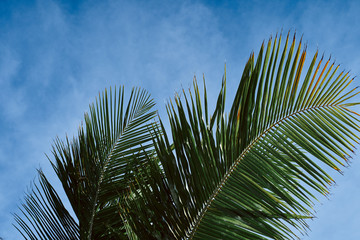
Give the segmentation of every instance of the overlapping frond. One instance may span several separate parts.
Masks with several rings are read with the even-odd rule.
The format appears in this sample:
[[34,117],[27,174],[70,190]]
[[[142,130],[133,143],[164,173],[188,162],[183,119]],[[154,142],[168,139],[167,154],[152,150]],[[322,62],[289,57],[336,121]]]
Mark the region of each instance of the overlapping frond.
[[[119,202],[131,184],[129,176],[133,170],[140,167],[144,164],[146,155],[153,151],[153,138],[149,130],[155,122],[156,111],[150,110],[155,104],[146,91],[139,89],[133,89],[127,103],[124,97],[124,91],[122,87],[117,91],[110,91],[109,96],[107,91],[100,95],[95,104],[91,105],[89,114],[85,114],[85,121],[84,126],[80,127],[78,134],[71,142],[68,138],[64,141],[56,139],[53,149],[54,161],[52,161],[53,167],[62,184],[64,189],[78,220],[78,230],[77,235],[82,239],[121,239],[126,238],[126,231],[123,220],[119,213]],[[33,225],[38,220],[32,215],[25,215],[30,222],[30,226],[20,219],[18,223],[28,236],[39,236],[39,232],[44,232],[49,239],[55,239],[57,232],[51,226]],[[48,195],[42,201],[51,203],[55,199]],[[26,209],[32,204],[28,201],[22,206]],[[37,211],[42,211],[43,206],[36,206]],[[29,198],[37,195],[34,191]],[[42,213],[47,216],[47,212]]]
[[208,113],[205,87],[204,102],[202,106],[198,85],[194,82],[194,91],[184,95],[184,101],[176,96],[175,103],[168,106],[168,110],[173,144],[167,135],[158,136],[156,143],[156,156],[147,156],[150,164],[155,157],[162,165],[153,164],[150,173],[142,171],[137,174],[138,185],[132,193],[134,197],[126,202],[124,214],[127,220],[140,239],[291,239],[296,238],[297,231],[304,233],[308,227],[305,219],[313,217],[312,205],[317,193],[326,195],[329,187],[333,181],[324,165],[340,171],[340,166],[345,165],[349,156],[359,139],[358,115],[347,108],[358,103],[351,102],[353,96],[357,95],[356,89],[348,89],[352,80],[346,72],[337,73],[338,67],[328,60],[323,64],[323,58],[317,63],[318,53],[315,54],[304,76],[302,74],[307,50],[301,50],[302,42],[297,45],[287,37],[284,45],[281,45],[281,37],[269,40],[267,47],[262,46],[256,60],[253,53],[244,69],[229,115],[225,115],[225,75],[214,113],[209,119]]
[[30,224],[17,214],[13,214],[18,225],[19,226],[15,226],[20,232],[25,239],[37,240],[40,239],[52,239],[56,240],[69,239],[75,240],[80,239],[79,230],[79,225],[73,218],[66,209],[58,195],[47,179],[43,172],[39,169],[39,179],[40,187],[35,183],[30,194],[26,195],[21,211],[23,213],[27,220],[30,220]]

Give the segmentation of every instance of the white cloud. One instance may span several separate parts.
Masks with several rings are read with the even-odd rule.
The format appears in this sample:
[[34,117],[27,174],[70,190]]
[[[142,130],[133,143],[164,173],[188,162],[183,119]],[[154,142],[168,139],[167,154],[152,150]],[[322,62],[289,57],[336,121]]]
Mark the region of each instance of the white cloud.
[[0,49],[0,89],[2,90],[2,94],[0,96],[0,116],[4,119],[10,120],[14,120],[22,116],[26,108],[26,104],[23,99],[21,87],[13,91],[13,83],[12,83],[16,76],[20,63],[16,56],[12,51],[1,46]]

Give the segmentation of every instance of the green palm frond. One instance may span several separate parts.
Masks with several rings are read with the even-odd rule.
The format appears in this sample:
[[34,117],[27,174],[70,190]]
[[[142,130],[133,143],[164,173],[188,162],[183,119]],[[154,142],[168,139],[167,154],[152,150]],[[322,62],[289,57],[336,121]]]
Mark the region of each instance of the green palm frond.
[[25,201],[22,205],[22,212],[30,222],[30,224],[28,223],[18,215],[14,214],[15,219],[18,224],[17,228],[25,239],[30,239],[34,240],[41,239],[52,239],[56,240],[67,239],[79,239],[79,226],[66,209],[58,195],[47,179],[43,172],[38,170],[40,187],[35,183],[31,194],[26,195]]
[[[156,136],[156,155],[148,155],[148,161],[151,167],[151,172],[138,171],[135,179],[137,183],[123,207],[124,217],[139,239],[296,239],[298,232],[304,233],[309,228],[305,220],[313,217],[313,204],[317,193],[326,195],[333,180],[325,169],[325,165],[338,171],[347,163],[347,159],[354,148],[354,144],[358,143],[360,127],[357,114],[347,108],[357,104],[350,101],[357,94],[356,89],[348,89],[352,80],[346,72],[337,73],[339,66],[330,63],[330,59],[322,66],[323,58],[317,63],[318,53],[315,54],[303,78],[302,74],[307,50],[301,50],[302,42],[296,47],[295,38],[291,41],[288,34],[283,47],[281,37],[269,40],[267,47],[262,46],[257,58],[252,54],[246,65],[229,114],[225,115],[225,95],[226,75],[212,116],[208,116],[206,88],[202,105],[199,89],[195,80],[194,91],[184,95],[184,101],[178,97],[167,107],[172,137],[168,137],[162,124],[163,136]],[[152,163],[156,158],[161,164]]]
[[[46,210],[49,204],[52,209],[55,195],[47,195],[41,198],[45,205],[32,205],[30,201],[23,205],[23,212],[29,223],[17,217],[17,224],[24,230],[21,234],[31,236],[47,236],[46,239],[121,239],[126,238],[126,230],[122,219],[119,214],[119,202],[123,197],[124,193],[129,190],[131,172],[145,164],[146,155],[153,151],[153,137],[148,129],[154,124],[155,112],[150,109],[155,105],[146,90],[133,89],[127,103],[124,99],[124,89],[122,88],[117,91],[112,92],[108,95],[107,91],[100,95],[95,104],[91,105],[89,114],[85,114],[85,125],[79,129],[78,136],[71,141],[67,139],[66,141],[56,140],[53,149],[54,160],[52,164],[57,175],[60,180],[74,212],[78,220],[78,228],[76,237],[63,238],[63,232],[55,227],[38,224],[37,212],[41,211],[44,217],[48,217],[50,222],[60,221],[55,217],[50,216]],[[40,189],[36,188],[38,192],[47,191],[47,184]],[[27,198],[31,199],[38,194],[34,190]]]

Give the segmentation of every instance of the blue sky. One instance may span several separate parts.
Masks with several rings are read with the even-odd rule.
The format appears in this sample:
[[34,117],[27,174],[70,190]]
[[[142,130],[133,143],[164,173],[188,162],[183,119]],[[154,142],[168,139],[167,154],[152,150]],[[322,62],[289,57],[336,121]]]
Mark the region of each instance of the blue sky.
[[[227,68],[228,98],[230,102],[241,75],[244,64],[252,51],[257,52],[262,42],[278,32],[296,31],[299,37],[303,34],[308,47],[308,60],[318,48],[327,58],[330,54],[343,69],[350,70],[352,76],[360,75],[360,2],[356,1],[271,1],[165,1],[72,1],[39,0],[35,1],[0,1],[0,236],[7,240],[21,238],[12,226],[13,220],[11,213],[18,212],[17,208],[31,182],[36,176],[36,169],[41,167],[59,190],[60,185],[55,178],[45,154],[51,155],[51,144],[55,137],[73,136],[82,120],[84,113],[100,91],[107,87],[124,85],[129,90],[134,86],[140,86],[148,90],[155,99],[160,115],[164,116],[165,104],[175,93],[191,86],[194,73],[200,78],[205,73],[210,98],[217,95],[226,62]],[[332,194],[328,199],[320,197],[322,204],[316,204],[317,219],[309,222],[311,230],[303,239],[351,240],[360,239],[360,152],[356,151],[351,168],[344,170],[345,176],[332,172],[338,185],[332,188]],[[360,85],[357,77],[354,84]]]

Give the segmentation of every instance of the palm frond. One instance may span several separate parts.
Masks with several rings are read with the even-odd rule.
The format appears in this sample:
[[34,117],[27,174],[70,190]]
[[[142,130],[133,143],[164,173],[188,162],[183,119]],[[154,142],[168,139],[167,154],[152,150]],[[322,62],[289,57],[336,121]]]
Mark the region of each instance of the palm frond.
[[[358,103],[349,102],[358,92],[354,89],[348,90],[351,80],[348,73],[337,74],[338,67],[334,67],[334,63],[330,64],[330,58],[322,67],[323,57],[317,64],[318,52],[314,56],[303,79],[301,78],[307,50],[301,50],[302,42],[296,47],[295,38],[291,41],[288,34],[283,47],[281,43],[282,36],[269,40],[266,48],[263,43],[257,58],[252,54],[247,62],[228,116],[225,115],[225,94],[226,74],[213,115],[209,119],[205,93],[203,106],[196,80],[194,84],[194,91],[184,95],[184,101],[177,97],[167,108],[170,121],[172,144],[163,127],[163,135],[156,138],[156,156],[148,156],[148,161],[152,167],[149,175],[143,170],[136,175],[137,186],[133,188],[132,194],[136,196],[126,201],[124,214],[131,227],[140,239],[296,239],[298,232],[305,233],[308,227],[306,219],[313,217],[312,207],[317,194],[327,195],[333,181],[324,165],[340,171],[359,139],[359,118],[347,108]],[[152,163],[154,158],[160,160],[161,166]]]
[[[41,239],[52,239],[56,240],[69,239],[75,240],[80,239],[79,230],[79,226],[66,209],[58,195],[41,170],[38,170],[40,187],[36,183],[34,186],[26,196],[21,211],[26,219],[21,218],[18,214],[13,214],[18,225],[16,227],[25,239],[30,239],[34,240]],[[30,220],[30,224],[25,221]]]
[[[122,200],[124,194],[129,188],[132,171],[145,163],[145,156],[153,150],[153,137],[148,129],[155,123],[154,119],[157,112],[150,110],[155,104],[146,91],[139,89],[133,89],[127,103],[124,97],[124,88],[109,93],[105,91],[90,108],[89,114],[85,114],[85,121],[84,126],[80,127],[78,134],[72,141],[56,139],[53,149],[54,160],[52,164],[57,175],[60,180],[74,212],[78,220],[79,233],[80,239],[124,239],[126,231],[123,221],[119,213],[119,201]],[[19,220],[20,226],[30,236],[38,236],[43,231],[48,236],[53,236],[54,232],[53,228],[40,225],[32,225],[38,220],[33,216],[28,218],[33,228],[26,224],[25,221]],[[53,201],[51,196],[43,200],[49,202]],[[29,203],[22,208],[28,208]],[[53,237],[47,239],[55,239]]]

